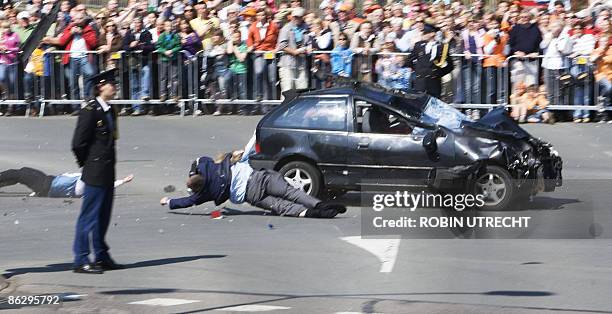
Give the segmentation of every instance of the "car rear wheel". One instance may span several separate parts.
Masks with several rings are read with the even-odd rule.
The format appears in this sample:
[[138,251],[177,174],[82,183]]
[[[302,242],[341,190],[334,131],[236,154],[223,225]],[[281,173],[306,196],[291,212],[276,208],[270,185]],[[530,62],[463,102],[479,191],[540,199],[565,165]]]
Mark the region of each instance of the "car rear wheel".
[[301,161],[294,161],[288,163],[281,168],[280,172],[288,183],[295,188],[303,191],[312,196],[318,197],[321,187],[321,181],[322,183],[321,175],[318,169],[309,163]]
[[511,176],[508,171],[498,166],[494,166],[488,165],[482,175],[480,175],[474,183],[474,194],[484,194],[484,205],[480,209],[487,210],[504,210],[509,204],[513,197],[515,191]]

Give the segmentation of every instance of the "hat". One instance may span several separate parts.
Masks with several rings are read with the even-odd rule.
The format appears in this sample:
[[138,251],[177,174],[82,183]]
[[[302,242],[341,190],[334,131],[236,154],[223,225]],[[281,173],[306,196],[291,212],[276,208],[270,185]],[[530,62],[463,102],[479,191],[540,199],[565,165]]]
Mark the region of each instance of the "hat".
[[229,13],[236,13],[240,11],[240,6],[236,4],[233,4],[226,7],[226,12]]
[[255,8],[249,7],[248,7],[243,10],[241,10],[243,11],[239,14],[245,16],[252,17],[256,16],[257,13]]
[[341,11],[350,11],[352,9],[350,5],[346,4],[341,4],[343,5],[340,5],[338,10]]
[[90,78],[90,83],[94,86],[95,86],[108,83],[113,84],[117,83],[116,82],[116,69],[111,69],[99,73],[95,75]]
[[23,11],[19,13],[18,13],[16,17],[17,17],[18,20],[25,19],[29,19],[31,16],[29,12],[27,11]]
[[438,29],[434,26],[430,24],[425,24],[423,31],[424,34],[430,33],[434,33],[438,31]]
[[374,5],[372,5],[365,9],[364,13],[367,14],[369,14],[377,10],[382,9],[382,7],[380,5],[376,4]]
[[293,9],[291,15],[293,17],[303,17],[305,14],[305,9],[301,7],[297,7]]

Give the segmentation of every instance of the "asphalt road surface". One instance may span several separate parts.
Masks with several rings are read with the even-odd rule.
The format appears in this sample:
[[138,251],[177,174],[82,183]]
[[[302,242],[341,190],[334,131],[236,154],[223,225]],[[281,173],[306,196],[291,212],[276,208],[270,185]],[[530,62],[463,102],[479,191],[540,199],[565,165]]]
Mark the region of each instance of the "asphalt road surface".
[[[0,293],[0,297],[32,295],[60,295],[64,304],[52,306],[14,306],[6,312],[48,313],[192,313],[206,311],[222,313],[505,313],[612,312],[612,230],[610,202],[612,198],[612,125],[588,124],[528,125],[529,132],[554,144],[565,160],[565,186],[554,193],[541,194],[521,215],[540,215],[540,229],[523,239],[431,239],[397,238],[361,239],[361,213],[358,195],[350,194],[341,199],[351,205],[346,214],[331,220],[287,218],[270,216],[253,207],[225,203],[225,219],[210,219],[209,213],[217,208],[212,204],[172,212],[159,205],[159,199],[165,195],[178,196],[185,194],[184,182],[191,159],[201,155],[212,155],[242,147],[251,135],[259,117],[145,117],[121,119],[117,169],[118,175],[135,174],[135,181],[117,190],[112,221],[107,239],[114,259],[129,268],[98,275],[75,274],[70,271],[72,257],[71,248],[80,201],[28,197],[29,192],[22,186],[2,189],[0,193],[0,271],[10,285]],[[38,168],[50,174],[78,171],[69,147],[76,119],[66,117],[52,117],[43,119],[10,118],[0,120],[0,170],[25,166]],[[163,193],[166,185],[175,185],[176,192]],[[0,312],[10,306],[0,303]]]

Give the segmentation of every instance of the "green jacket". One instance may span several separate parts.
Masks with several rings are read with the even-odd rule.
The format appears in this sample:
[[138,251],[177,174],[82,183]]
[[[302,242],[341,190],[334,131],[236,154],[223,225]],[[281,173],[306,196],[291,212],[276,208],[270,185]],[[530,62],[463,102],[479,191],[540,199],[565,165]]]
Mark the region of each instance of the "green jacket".
[[172,59],[176,59],[178,53],[181,49],[181,44],[180,37],[177,33],[173,33],[169,34],[164,32],[159,35],[158,40],[156,44],[156,47],[161,57],[162,61],[169,61],[170,57],[166,56],[165,53],[167,51],[172,51]]

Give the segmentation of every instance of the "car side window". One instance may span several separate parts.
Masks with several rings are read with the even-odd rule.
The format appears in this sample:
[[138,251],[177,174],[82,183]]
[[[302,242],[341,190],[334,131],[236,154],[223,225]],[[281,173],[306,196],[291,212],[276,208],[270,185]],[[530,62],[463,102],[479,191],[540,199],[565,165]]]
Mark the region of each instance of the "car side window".
[[355,104],[356,108],[356,129],[358,133],[392,134],[409,134],[412,132],[413,126],[404,119],[400,117],[395,113],[379,106],[362,100],[356,100]]
[[330,98],[308,97],[298,98],[298,99],[284,111],[277,111],[271,118],[271,126],[279,128],[289,128],[308,129],[337,131],[346,131],[346,98]]

